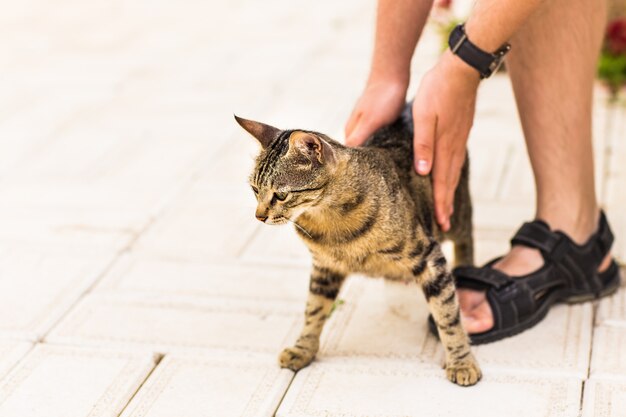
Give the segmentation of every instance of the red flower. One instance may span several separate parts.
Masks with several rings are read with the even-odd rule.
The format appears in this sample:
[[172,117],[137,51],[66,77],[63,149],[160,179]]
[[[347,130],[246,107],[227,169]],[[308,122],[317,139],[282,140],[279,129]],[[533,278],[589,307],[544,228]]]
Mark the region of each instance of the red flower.
[[606,44],[609,51],[613,54],[617,55],[626,53],[626,18],[619,18],[621,19],[616,19],[610,22],[607,28],[606,35]]
[[450,8],[452,4],[452,0],[436,0],[435,5],[436,8],[447,9],[449,9]]

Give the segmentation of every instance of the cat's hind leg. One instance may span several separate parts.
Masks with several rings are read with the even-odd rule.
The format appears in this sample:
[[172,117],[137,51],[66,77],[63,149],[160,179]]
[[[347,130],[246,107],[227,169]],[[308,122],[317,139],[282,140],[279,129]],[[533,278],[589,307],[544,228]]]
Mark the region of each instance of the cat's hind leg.
[[454,260],[453,267],[455,268],[461,266],[474,266],[474,243],[472,230],[470,225],[469,230],[465,230],[458,236],[453,239],[454,251]]
[[451,221],[451,229],[445,236],[454,242],[454,260],[453,267],[474,265],[474,243],[473,232],[472,209],[472,204],[469,186],[469,159],[466,159],[455,194],[454,206],[454,210]]
[[471,351],[468,337],[461,324],[459,303],[456,295],[453,277],[447,267],[445,258],[438,243],[431,241],[428,251],[413,270],[422,288],[429,305],[430,310],[438,329],[439,335],[445,350],[446,361],[445,366],[448,379],[457,384],[464,386],[473,385],[479,381],[482,375],[478,364]]
[[314,266],[311,276],[309,292],[305,312],[305,323],[300,335],[294,346],[284,349],[279,357],[280,366],[296,371],[310,364],[314,358],[319,348],[319,340],[322,330],[345,278],[345,274],[340,274],[326,267]]

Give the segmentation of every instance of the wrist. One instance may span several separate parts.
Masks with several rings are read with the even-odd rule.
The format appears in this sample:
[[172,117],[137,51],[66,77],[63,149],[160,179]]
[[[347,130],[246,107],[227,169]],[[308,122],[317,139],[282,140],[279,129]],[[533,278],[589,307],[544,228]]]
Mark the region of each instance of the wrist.
[[440,58],[440,63],[447,74],[462,79],[470,85],[474,85],[477,87],[481,80],[479,72],[456,55],[454,55],[448,48]]
[[396,70],[389,68],[372,68],[367,81],[367,86],[380,85],[386,85],[401,89],[407,90],[410,82],[410,70]]
[[501,47],[504,42],[505,41],[494,35],[493,31],[486,30],[475,22],[477,20],[469,18],[465,25],[464,30],[468,37],[472,42],[474,44],[482,50],[491,52]]
[[503,62],[504,56],[509,52],[511,48],[510,44],[506,43],[493,52],[483,50],[469,39],[464,23],[455,27],[451,32],[448,39],[448,43],[451,53],[459,58],[467,64],[475,69],[480,74],[480,78],[488,78],[496,72]]

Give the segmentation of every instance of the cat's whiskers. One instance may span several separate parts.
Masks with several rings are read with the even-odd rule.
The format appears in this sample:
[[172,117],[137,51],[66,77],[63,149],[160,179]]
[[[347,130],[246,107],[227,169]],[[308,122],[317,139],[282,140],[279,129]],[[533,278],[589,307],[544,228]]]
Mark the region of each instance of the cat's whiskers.
[[289,218],[285,216],[283,216],[283,218],[292,223],[300,230],[304,233],[310,238],[312,239],[311,235],[302,227],[297,223]]

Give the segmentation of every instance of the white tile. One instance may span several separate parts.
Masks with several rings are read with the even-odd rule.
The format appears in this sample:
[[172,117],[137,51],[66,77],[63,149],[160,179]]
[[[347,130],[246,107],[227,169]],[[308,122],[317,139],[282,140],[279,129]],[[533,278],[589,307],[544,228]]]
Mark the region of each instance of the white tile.
[[510,249],[509,239],[513,236],[514,231],[509,232],[498,232],[496,237],[481,237],[479,233],[475,233],[475,253],[474,258],[475,265],[483,265],[497,257],[505,255]]
[[[427,326],[428,308],[418,286],[391,283],[363,278],[354,278],[341,296],[344,302],[335,310],[324,332],[322,350],[324,357],[355,356],[394,358],[405,358],[409,360],[419,360],[435,365],[443,364],[443,349],[439,341],[429,333]],[[587,374],[591,339],[592,307],[589,303],[572,306],[558,305],[552,308],[545,320],[533,328],[514,337],[491,344],[472,347],[484,372],[495,371],[525,372],[539,374],[573,376],[583,379]]]
[[[189,181],[200,160],[205,160],[209,153],[206,144],[181,140],[144,137],[134,138],[127,132],[103,132],[92,126],[102,138],[89,131],[79,131],[69,138],[65,137],[29,156],[0,186],[3,197],[0,207],[0,239],[57,243],[78,243],[118,248],[141,231],[156,213],[182,185]],[[84,136],[89,136],[91,140],[85,141]],[[145,136],[139,131],[135,136]]]
[[420,289],[415,285],[387,283],[382,280],[358,277],[351,277],[339,297],[342,303],[336,307],[324,330],[321,347],[321,351],[324,357],[332,357],[345,356],[349,357],[360,356],[403,358],[413,360],[422,359],[434,365],[440,359],[432,357],[438,351],[436,338],[430,336],[427,326],[428,308]]
[[[82,94],[76,91],[63,94],[51,94],[43,88],[37,80],[24,74],[28,69],[22,68],[18,76],[12,76],[11,71],[5,71],[4,76],[0,83],[0,88],[6,96],[2,106],[2,118],[0,122],[0,137],[7,140],[0,141],[0,176],[9,175],[15,171],[39,149],[47,147],[51,136],[84,106],[111,95],[110,91],[104,92],[91,90]],[[37,123],[32,122],[37,119]]]
[[241,258],[244,262],[251,262],[272,265],[281,265],[306,267],[311,265],[311,255],[304,243],[298,236],[295,231],[293,226],[289,224],[278,226],[267,225],[263,224],[242,251]]
[[620,263],[620,264],[624,265],[626,258],[626,238],[623,237],[626,236],[626,221],[622,216],[618,217],[614,215],[609,214],[609,218],[616,220],[611,220],[611,224],[614,232],[617,236],[613,248],[613,252],[616,258]]
[[594,336],[590,374],[594,377],[600,378],[604,377],[611,378],[623,378],[626,382],[626,327],[599,326],[594,329]]
[[[532,209],[534,213],[536,195],[535,190],[535,183],[528,156],[522,142],[516,146],[511,146],[510,153],[507,163],[503,171],[498,196],[499,200],[508,204]],[[532,218],[527,219],[532,221]]]
[[[250,201],[254,201],[253,195],[248,183],[249,177],[253,170],[254,165],[254,161],[261,149],[258,141],[236,123],[234,117],[231,121],[235,130],[225,143],[220,144],[213,157],[203,171],[201,176],[197,181],[210,186],[228,186],[234,189],[240,189],[245,192]],[[248,118],[261,117],[261,115],[257,116],[241,114],[241,117]]]
[[[608,218],[609,223],[615,235],[615,241],[612,248],[614,256],[619,260],[622,265],[626,262],[626,218],[623,214],[623,208],[624,204],[620,202],[616,204],[611,204],[604,207]],[[620,198],[623,198],[622,185],[625,181],[626,175],[622,177],[612,178],[608,179],[608,188],[611,189],[613,187],[617,189],[615,192],[620,194]]]
[[0,342],[0,379],[4,377],[10,369],[14,367],[18,362],[31,349],[33,345],[28,342],[4,340]]
[[606,325],[626,327],[626,280],[623,278],[626,277],[625,270],[622,268],[621,272],[622,276],[622,282],[619,291],[613,295],[605,298],[600,301],[596,319],[596,323],[599,325]]
[[487,369],[506,369],[553,375],[573,376],[583,379],[587,376],[589,364],[589,352],[591,345],[593,310],[591,303],[572,305],[557,305],[553,306],[545,319],[534,327],[516,336],[493,343],[479,346],[475,348],[479,362]]
[[[603,202],[610,207],[618,208],[624,204],[624,196],[619,187],[619,181],[624,179],[626,175],[626,170],[624,167],[624,161],[626,161],[626,147],[623,142],[624,133],[626,132],[626,111],[623,106],[605,106],[602,116],[606,119],[601,120],[605,128],[609,128],[610,130],[602,132],[604,137],[604,147],[599,151],[606,151],[605,165],[603,167],[603,173],[610,182],[609,186]],[[598,110],[602,110],[602,106],[597,106]],[[608,117],[611,119],[609,123]]]
[[512,374],[486,374],[478,384],[472,387],[459,387],[448,381],[443,370],[410,361],[396,362],[392,360],[372,360],[367,363],[358,363],[354,360],[334,361],[329,359],[317,362],[298,372],[277,413],[277,417],[375,417],[460,416],[530,416],[569,417],[577,415],[580,403],[581,381],[571,378],[543,378],[535,376]]
[[232,417],[272,417],[293,376],[293,372],[279,368],[275,357],[254,358],[239,355],[235,358],[200,355],[189,356],[167,355],[160,363],[123,413],[121,417],[170,417],[177,416],[194,417],[209,416]]
[[242,300],[219,297],[207,298],[179,297],[159,295],[101,294],[88,295],[45,339],[50,342],[91,345],[96,346],[140,346],[164,352],[180,349],[217,349],[264,352],[278,355],[282,349],[295,341],[303,320],[304,305],[299,302]]
[[[490,152],[484,152],[483,150],[488,141],[473,140],[468,142],[469,146],[470,168],[470,190],[473,201],[492,200],[496,198],[504,180],[503,176],[508,173],[509,165],[513,148],[512,146],[505,143],[499,143],[494,146],[490,143]],[[475,130],[474,135],[478,135]]]
[[491,78],[492,83],[483,85],[479,91],[479,95],[486,98],[477,101],[477,106],[476,110],[478,115],[482,118],[486,118],[490,116],[500,116],[506,119],[509,124],[508,135],[502,135],[505,131],[501,131],[501,136],[502,140],[507,140],[512,133],[511,131],[518,129],[516,105],[508,74],[504,73],[500,73]]
[[245,265],[238,262],[225,264],[169,261],[130,253],[122,256],[111,270],[99,283],[95,290],[99,291],[131,293],[151,293],[175,295],[206,296],[248,298],[260,300],[289,300],[300,301],[304,304],[307,295],[310,272],[309,268],[280,267],[261,265]]
[[585,382],[584,392],[582,417],[626,417],[626,382],[613,380],[597,380],[593,378]]
[[31,246],[22,247],[17,245],[10,247],[0,244],[0,337],[23,339],[34,341],[39,340],[78,300],[100,275],[112,258],[112,254],[91,253],[73,248],[66,249]]
[[135,234],[142,230],[148,222],[150,213],[148,208],[142,204],[140,208],[127,204],[129,200],[137,202],[136,195],[131,197],[132,192],[116,184],[109,188],[71,184],[63,181],[40,182],[40,183],[13,180],[9,183],[0,185],[0,192],[4,196],[0,205],[0,241],[50,245],[73,245],[116,250],[125,246]]
[[154,366],[154,357],[148,353],[135,353],[42,345],[38,345],[0,384],[0,417],[64,417],[68,416],[111,417],[117,416]]
[[137,251],[154,255],[166,259],[198,261],[218,261],[222,262],[236,259],[255,232],[262,224],[254,218],[255,205],[253,197],[248,195],[248,200],[244,204],[231,192],[208,187],[204,185],[197,185],[179,197],[136,243],[135,247]]
[[483,230],[499,230],[510,231],[512,237],[513,233],[525,222],[534,219],[534,206],[531,204],[509,203],[501,201],[488,202],[484,201],[478,201],[474,203],[473,215],[474,227]]
[[[209,158],[214,152],[209,142],[189,139],[183,136],[174,137],[161,135],[154,127],[127,123],[117,120],[113,126],[109,117],[105,114],[72,124],[72,128],[50,146],[31,156],[23,166],[15,173],[20,179],[31,180],[89,184],[96,188],[109,184],[117,185],[121,190],[133,190],[136,194],[136,198],[125,202],[130,206],[136,204],[137,198],[146,196],[155,201],[172,188],[187,180],[191,173]],[[83,140],[86,135],[90,137],[89,141]],[[82,158],[75,158],[78,153]]]

